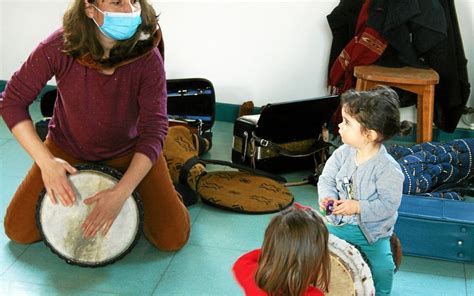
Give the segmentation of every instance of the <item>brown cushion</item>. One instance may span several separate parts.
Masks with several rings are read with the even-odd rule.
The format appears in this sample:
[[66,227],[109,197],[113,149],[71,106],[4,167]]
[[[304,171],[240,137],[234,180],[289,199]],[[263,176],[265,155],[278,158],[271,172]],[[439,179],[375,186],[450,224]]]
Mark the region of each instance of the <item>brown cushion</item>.
[[200,195],[203,202],[212,206],[233,211],[248,213],[267,213],[276,212],[284,209],[292,204],[294,200],[293,196],[284,185],[266,177],[258,176],[246,172],[230,171],[220,171],[216,172],[211,172],[204,175],[199,178],[197,186],[197,191]]
[[192,131],[187,128],[183,126],[175,126],[169,128],[167,136],[165,140],[163,151],[173,183],[175,184],[179,183],[179,176],[183,165],[190,159],[194,157],[198,156],[199,147],[195,147],[198,145],[193,139],[193,135]]

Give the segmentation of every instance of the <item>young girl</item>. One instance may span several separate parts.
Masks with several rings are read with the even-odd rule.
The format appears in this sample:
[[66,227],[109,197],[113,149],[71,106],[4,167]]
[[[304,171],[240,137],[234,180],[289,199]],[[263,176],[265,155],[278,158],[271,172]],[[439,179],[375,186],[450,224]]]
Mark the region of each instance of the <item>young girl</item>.
[[341,96],[343,122],[339,124],[339,131],[344,145],[335,150],[327,162],[318,182],[318,191],[321,211],[325,209],[328,204],[333,203],[333,215],[328,216],[329,222],[328,226],[329,232],[361,248],[368,258],[373,275],[377,295],[389,295],[391,291],[394,271],[394,265],[390,248],[390,239],[397,217],[397,210],[400,204],[401,200],[404,177],[398,164],[387,152],[382,142],[400,133],[405,134],[412,128],[407,121],[400,123],[398,96],[391,88],[380,88],[365,92],[348,91]]
[[310,209],[292,207],[273,218],[266,230],[262,249],[257,249],[242,256],[234,263],[233,271],[237,280],[247,295],[290,295],[294,296],[307,295],[325,295],[317,287],[327,291],[329,285],[330,271],[330,257],[328,249],[328,231],[322,219],[315,212]]

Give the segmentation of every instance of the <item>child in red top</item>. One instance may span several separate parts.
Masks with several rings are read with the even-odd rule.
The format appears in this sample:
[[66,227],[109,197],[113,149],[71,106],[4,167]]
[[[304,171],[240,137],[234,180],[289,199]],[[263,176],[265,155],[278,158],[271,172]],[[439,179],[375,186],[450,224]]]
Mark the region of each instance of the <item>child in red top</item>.
[[308,295],[325,295],[318,287],[325,291],[328,290],[330,274],[330,257],[328,247],[328,231],[323,221],[315,212],[310,209],[292,207],[273,217],[266,230],[262,249],[257,249],[241,256],[234,264],[233,271],[237,281],[242,287],[247,295],[289,295],[293,296]]

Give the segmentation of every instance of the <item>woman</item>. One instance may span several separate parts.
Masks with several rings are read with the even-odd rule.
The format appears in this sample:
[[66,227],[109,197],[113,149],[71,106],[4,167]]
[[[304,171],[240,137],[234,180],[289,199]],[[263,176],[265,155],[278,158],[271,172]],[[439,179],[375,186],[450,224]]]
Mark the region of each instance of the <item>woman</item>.
[[[6,234],[13,240],[20,243],[31,243],[41,239],[35,223],[35,208],[40,191],[45,188],[54,203],[59,202],[64,206],[71,206],[76,200],[65,173],[75,173],[74,165],[84,162],[99,163],[113,167],[123,172],[124,176],[113,188],[99,192],[83,202],[95,206],[82,225],[84,237],[92,237],[100,231],[105,235],[120,211],[127,197],[137,188],[141,196],[144,207],[144,233],[157,248],[170,251],[180,249],[188,240],[190,229],[189,213],[174,190],[162,153],[162,149],[168,126],[166,107],[166,82],[163,63],[161,35],[153,8],[144,0],[75,0],[64,16],[62,28],[54,32],[33,51],[28,59],[9,81],[3,94],[4,101],[1,112],[6,123],[18,141],[34,160],[34,164],[15,194],[8,208],[4,223]],[[34,129],[28,111],[28,107],[44,86],[54,76],[57,80],[58,94],[46,141],[42,143]]]

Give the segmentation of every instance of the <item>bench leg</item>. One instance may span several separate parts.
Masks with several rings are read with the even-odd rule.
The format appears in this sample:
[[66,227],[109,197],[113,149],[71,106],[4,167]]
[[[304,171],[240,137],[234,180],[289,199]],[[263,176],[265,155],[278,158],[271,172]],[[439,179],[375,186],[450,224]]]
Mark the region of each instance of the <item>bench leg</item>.
[[432,140],[432,130],[434,107],[434,92],[435,88],[434,85],[428,85],[424,87],[423,94],[418,94],[417,109],[417,141],[418,143],[430,141]]
[[366,82],[364,79],[360,78],[358,78],[356,84],[355,90],[357,91],[361,91],[365,90],[365,86]]

